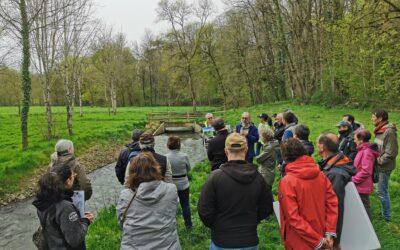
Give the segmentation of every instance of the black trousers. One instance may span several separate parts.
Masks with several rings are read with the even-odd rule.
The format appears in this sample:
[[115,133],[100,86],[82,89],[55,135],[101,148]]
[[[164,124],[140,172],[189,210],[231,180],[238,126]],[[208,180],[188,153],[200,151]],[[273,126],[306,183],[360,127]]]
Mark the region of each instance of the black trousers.
[[183,216],[185,223],[186,227],[192,227],[191,213],[190,209],[189,190],[189,188],[187,188],[187,189],[179,191],[178,189],[178,195],[180,203],[182,210]]

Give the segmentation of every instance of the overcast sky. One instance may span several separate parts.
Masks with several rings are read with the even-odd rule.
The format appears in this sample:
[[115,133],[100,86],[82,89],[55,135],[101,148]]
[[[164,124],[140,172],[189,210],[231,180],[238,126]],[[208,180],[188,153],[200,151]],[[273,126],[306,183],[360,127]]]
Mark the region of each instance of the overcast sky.
[[[114,31],[124,33],[131,42],[135,41],[140,42],[144,35],[145,30],[147,29],[151,30],[154,34],[156,34],[169,28],[168,23],[164,22],[157,22],[157,16],[156,9],[157,9],[159,0],[94,0],[97,6],[96,15],[103,20],[103,22],[110,26],[113,26]],[[224,8],[221,0],[212,0],[213,3],[216,10],[216,14],[222,13]]]

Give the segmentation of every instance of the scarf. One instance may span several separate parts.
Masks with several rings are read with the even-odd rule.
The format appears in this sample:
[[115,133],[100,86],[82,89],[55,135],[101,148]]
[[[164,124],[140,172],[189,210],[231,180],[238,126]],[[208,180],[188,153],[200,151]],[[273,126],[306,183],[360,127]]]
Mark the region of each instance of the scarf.
[[385,132],[386,131],[386,127],[385,127],[388,123],[388,121],[382,121],[375,127],[374,131],[375,137],[377,134],[381,134]]

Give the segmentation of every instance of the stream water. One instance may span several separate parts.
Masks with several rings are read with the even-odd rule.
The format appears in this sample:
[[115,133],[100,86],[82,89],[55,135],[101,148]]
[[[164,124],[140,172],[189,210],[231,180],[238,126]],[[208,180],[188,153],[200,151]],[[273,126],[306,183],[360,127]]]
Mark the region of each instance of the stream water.
[[[32,204],[32,199],[0,207],[0,249],[5,249],[9,250],[22,249],[26,250],[35,248],[32,242],[32,235],[39,225],[35,208]],[[90,211],[96,214],[101,208],[115,203],[122,188],[115,175],[114,169],[115,163],[106,166],[94,171],[88,175],[91,180],[93,191],[93,195],[86,205],[86,211]],[[188,154],[192,166],[201,161],[206,157],[201,138],[196,134],[178,134],[182,140],[181,151]],[[162,135],[155,138],[156,142],[155,149],[157,153],[164,154],[167,152],[166,145],[168,135]]]

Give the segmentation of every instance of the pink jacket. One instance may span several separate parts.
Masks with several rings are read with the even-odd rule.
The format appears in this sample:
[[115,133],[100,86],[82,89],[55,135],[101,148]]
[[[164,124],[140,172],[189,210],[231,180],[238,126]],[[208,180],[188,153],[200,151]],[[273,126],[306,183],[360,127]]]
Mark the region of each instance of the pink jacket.
[[375,160],[379,155],[378,151],[374,150],[373,146],[368,142],[360,144],[357,148],[358,151],[354,161],[354,165],[357,171],[356,175],[352,177],[352,181],[355,183],[357,190],[360,194],[371,194],[373,190],[373,182],[372,177]]

